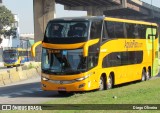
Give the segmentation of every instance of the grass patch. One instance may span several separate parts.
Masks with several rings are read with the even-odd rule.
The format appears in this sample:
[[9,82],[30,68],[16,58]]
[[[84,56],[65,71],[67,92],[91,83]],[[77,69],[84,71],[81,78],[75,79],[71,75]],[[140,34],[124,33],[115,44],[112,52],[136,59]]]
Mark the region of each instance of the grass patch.
[[[81,93],[79,93],[62,98],[51,100],[43,104],[46,104],[89,104],[160,104],[160,78],[152,80],[150,80],[150,81],[134,83],[118,87],[115,88],[110,90],[100,91],[96,91]],[[159,113],[159,111],[153,110],[106,110],[108,111],[104,110],[55,110],[53,111],[23,111],[23,113],[31,112],[32,113],[90,113],[88,112],[97,113],[140,113]],[[21,111],[11,111],[11,113],[21,113]],[[118,98],[113,98],[115,96]],[[4,113],[6,112],[1,112]]]
[[[119,87],[109,90],[102,91],[98,91],[82,93],[75,94],[71,96],[64,98],[62,98],[47,102],[44,104],[160,104],[160,83],[160,79],[158,78],[159,79],[151,80],[149,81],[131,84],[124,86]],[[113,98],[115,96],[118,98]]]
[[[89,92],[83,93],[74,94],[74,95],[66,97],[67,98],[62,98],[51,101],[46,102],[45,104],[160,104],[160,80],[159,78],[157,79],[144,82],[140,82],[118,87],[110,90],[100,91]],[[112,113],[153,113],[157,112],[158,113],[160,111],[142,110],[143,111],[137,110],[125,110],[127,111],[121,110],[122,111],[115,110],[111,110],[113,111],[108,111],[106,112]],[[101,110],[95,111],[97,110],[90,111],[92,110],[73,111],[69,111],[65,110],[67,111],[54,111],[57,113],[67,113],[65,112],[72,113],[85,113],[89,112],[96,113],[105,113],[106,111],[105,110]],[[113,98],[116,96],[118,98]]]
[[28,66],[28,70],[29,69],[35,68],[35,67],[31,62]]

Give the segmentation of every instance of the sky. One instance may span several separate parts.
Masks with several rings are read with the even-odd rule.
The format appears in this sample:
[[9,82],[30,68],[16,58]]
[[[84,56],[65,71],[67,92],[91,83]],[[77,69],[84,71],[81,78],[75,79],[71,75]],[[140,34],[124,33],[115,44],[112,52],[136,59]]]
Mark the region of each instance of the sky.
[[[13,14],[17,14],[19,18],[19,21],[20,33],[34,33],[34,29],[33,16],[33,0],[25,0],[25,3],[24,0],[3,0],[3,4],[10,10],[11,10]],[[64,10],[64,6],[60,5],[61,4],[56,4],[56,17],[66,17],[73,16],[71,17],[76,16],[83,16],[87,15],[87,12],[85,11],[68,11]],[[152,0],[152,4],[156,6],[160,7],[160,0]],[[143,1],[147,3],[151,4],[151,0],[140,0]]]

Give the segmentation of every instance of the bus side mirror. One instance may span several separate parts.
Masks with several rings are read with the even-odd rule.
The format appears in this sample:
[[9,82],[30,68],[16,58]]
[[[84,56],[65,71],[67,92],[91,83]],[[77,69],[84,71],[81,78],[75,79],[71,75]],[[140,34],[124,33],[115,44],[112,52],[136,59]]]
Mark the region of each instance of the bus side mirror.
[[32,45],[31,50],[32,57],[35,57],[36,55],[35,50],[38,45],[42,44],[42,41],[40,41],[36,42],[36,43]]

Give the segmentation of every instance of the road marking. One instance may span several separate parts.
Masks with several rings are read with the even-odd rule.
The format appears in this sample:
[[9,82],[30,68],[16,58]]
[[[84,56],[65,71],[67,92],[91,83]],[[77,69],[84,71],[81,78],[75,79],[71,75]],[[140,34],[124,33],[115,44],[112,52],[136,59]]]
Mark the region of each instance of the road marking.
[[20,93],[12,93],[8,95],[22,95],[21,91]]
[[19,92],[14,92],[6,94],[0,94],[1,97],[5,97],[10,98],[8,97],[17,96],[26,95],[28,93],[32,94],[31,93],[39,92],[44,91],[40,88],[31,88],[33,89],[23,90]]
[[29,90],[24,90],[20,92],[24,93],[35,93],[33,91]]
[[40,88],[34,88],[31,90],[36,91],[44,91]]

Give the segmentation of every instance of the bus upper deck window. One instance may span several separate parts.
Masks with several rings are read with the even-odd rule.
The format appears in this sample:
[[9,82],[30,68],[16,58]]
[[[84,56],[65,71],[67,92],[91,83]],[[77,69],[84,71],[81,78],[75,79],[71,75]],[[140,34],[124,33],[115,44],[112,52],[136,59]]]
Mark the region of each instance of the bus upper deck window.
[[70,30],[68,32],[68,36],[71,37],[85,37],[86,31],[86,25],[83,23],[75,23],[77,24],[73,25],[70,26]]
[[62,32],[63,26],[59,24],[54,24],[51,26],[51,30],[50,33],[51,37],[62,37]]
[[97,21],[93,21],[91,26],[90,39],[100,38],[101,36],[102,24],[102,20],[95,20]]

